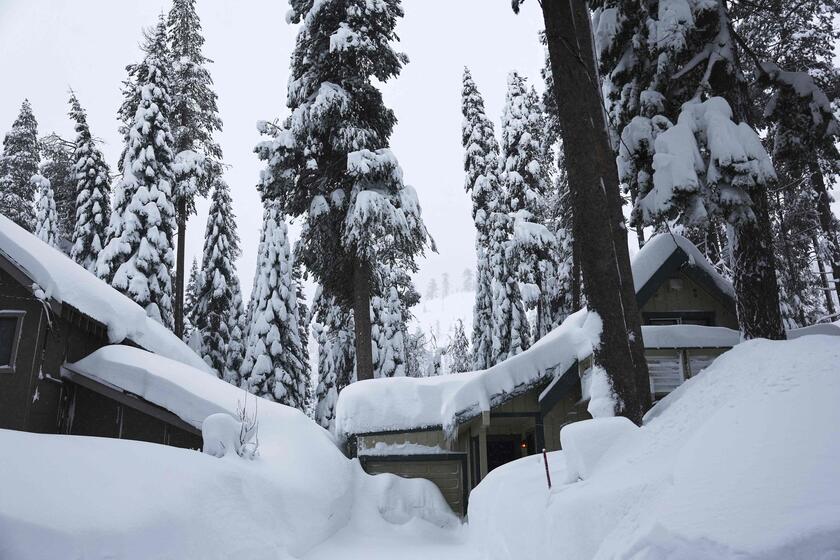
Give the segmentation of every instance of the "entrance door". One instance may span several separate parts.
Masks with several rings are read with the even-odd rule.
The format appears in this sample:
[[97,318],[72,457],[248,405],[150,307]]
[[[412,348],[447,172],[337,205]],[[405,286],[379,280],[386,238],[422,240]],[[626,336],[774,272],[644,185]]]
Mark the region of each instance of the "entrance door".
[[487,442],[488,472],[502,465],[521,457],[520,444],[520,435],[487,435]]

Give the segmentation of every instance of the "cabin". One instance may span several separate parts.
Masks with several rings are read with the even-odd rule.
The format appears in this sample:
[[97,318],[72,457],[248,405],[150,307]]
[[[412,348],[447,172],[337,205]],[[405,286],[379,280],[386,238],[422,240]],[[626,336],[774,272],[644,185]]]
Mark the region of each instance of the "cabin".
[[[358,458],[367,473],[391,473],[408,477],[425,477],[435,482],[456,514],[465,515],[469,493],[490,471],[515,459],[560,447],[560,430],[565,424],[591,417],[586,410],[592,381],[592,343],[590,319],[585,310],[573,314],[560,326],[523,353],[483,371],[428,378],[388,378],[355,383],[340,393],[336,413],[336,433],[346,444],[348,455]],[[740,341],[733,286],[719,274],[692,243],[679,235],[661,234],[652,238],[632,259],[635,289],[641,317],[653,399],[661,399]]]
[[173,333],[148,317],[141,307],[91,274],[58,250],[44,243],[6,218],[0,215],[0,428],[45,433],[98,436],[139,440],[190,448],[201,448],[200,429],[159,404],[153,403],[123,387],[103,381],[91,370],[78,365],[104,347],[117,344],[144,351],[140,356],[159,356],[190,367],[214,378],[205,363]]

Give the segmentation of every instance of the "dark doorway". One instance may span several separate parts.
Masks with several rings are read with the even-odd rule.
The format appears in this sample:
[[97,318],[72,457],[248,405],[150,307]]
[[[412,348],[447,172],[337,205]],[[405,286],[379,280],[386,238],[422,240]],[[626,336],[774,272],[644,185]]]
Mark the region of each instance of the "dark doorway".
[[521,437],[518,435],[487,435],[487,448],[488,472],[502,465],[521,457],[522,453],[520,449]]

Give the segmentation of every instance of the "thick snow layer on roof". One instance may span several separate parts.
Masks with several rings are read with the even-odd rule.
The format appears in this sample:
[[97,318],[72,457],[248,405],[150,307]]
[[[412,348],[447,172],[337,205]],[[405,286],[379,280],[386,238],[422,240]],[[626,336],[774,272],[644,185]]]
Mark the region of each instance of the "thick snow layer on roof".
[[741,335],[739,331],[723,327],[715,327],[696,325],[642,325],[642,331],[645,348],[732,348],[740,342]]
[[650,238],[632,259],[632,268],[635,291],[638,293],[660,268],[677,248],[682,249],[688,256],[690,265],[698,267],[710,276],[718,288],[731,297],[735,297],[734,289],[731,283],[722,277],[693,243],[679,234],[661,233]]
[[644,426],[612,442],[589,468],[585,481],[568,476],[566,450],[548,454],[553,488],[548,490],[541,455],[523,458],[492,471],[469,496],[470,537],[488,560],[543,558],[605,559],[610,558],[714,558],[722,560],[812,558],[829,558],[840,549],[840,445],[837,428],[840,423],[840,374],[840,346],[834,336],[810,336],[788,341],[753,340],[736,346],[656,405],[646,417]]
[[[235,416],[238,408],[248,398],[252,404],[255,398],[245,391],[213,376],[209,376],[203,371],[174,360],[133,347],[121,345],[110,345],[102,347],[83,359],[67,366],[72,371],[80,373],[87,377],[141,397],[175,414],[189,424],[199,429],[206,416],[220,412],[227,412]],[[259,400],[260,407],[265,401]]]
[[[407,480],[391,475],[368,476],[356,460],[348,460],[334,444],[332,436],[300,411],[250,395],[249,412],[257,411],[259,449],[252,461],[232,454],[220,459],[200,452],[132,441],[70,436],[42,435],[0,430],[0,448],[15,452],[0,454],[0,557],[20,560],[54,558],[117,558],[286,559],[297,558],[353,521],[386,530],[392,523],[442,531],[446,527],[456,530],[459,524],[437,488],[429,480]],[[108,345],[71,367],[163,406],[199,428],[207,415],[223,411],[235,414],[248,393],[189,366],[131,347]]]
[[369,380],[355,383],[345,388],[339,396],[336,411],[336,432],[339,437],[381,431],[396,431],[422,427],[442,426],[448,433],[452,430],[461,416],[471,416],[490,409],[491,403],[497,399],[543,380],[549,373],[560,375],[578,359],[588,356],[599,341],[602,327],[600,317],[581,309],[526,351],[486,370],[425,378],[389,378]]
[[90,273],[58,250],[46,244],[4,216],[0,215],[0,252],[16,263],[43,292],[47,298],[69,305],[106,326],[110,342],[119,343],[127,339],[148,350],[209,372],[209,366],[173,333],[159,323],[148,317],[143,309],[133,301]]

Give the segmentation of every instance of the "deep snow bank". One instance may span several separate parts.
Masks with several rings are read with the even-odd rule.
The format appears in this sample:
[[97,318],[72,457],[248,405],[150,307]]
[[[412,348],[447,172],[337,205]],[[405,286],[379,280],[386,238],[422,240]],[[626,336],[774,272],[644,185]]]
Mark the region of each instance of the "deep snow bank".
[[[0,559],[203,559],[277,559],[297,557],[337,532],[359,514],[369,523],[392,524],[415,523],[450,528],[460,525],[432,482],[364,474],[357,460],[347,460],[336,446],[331,435],[296,409],[253,397],[247,401],[252,414],[257,401],[259,453],[253,461],[231,454],[221,459],[197,452],[139,442],[98,438],[36,434],[0,430]],[[110,345],[71,367],[97,371],[103,381],[130,391],[167,408],[198,427],[209,414],[235,414],[247,393],[185,365],[132,348]]]
[[[754,558],[783,559],[840,558],[840,385],[840,344],[835,337],[811,336],[785,342],[751,341],[734,348],[651,410],[642,429],[631,430],[609,446],[584,479],[547,490],[541,457],[525,458],[493,471],[471,495],[469,509],[470,531],[475,542],[490,559],[560,558],[583,559],[631,558],[636,559]],[[564,451],[550,454],[553,481],[567,480]]]

